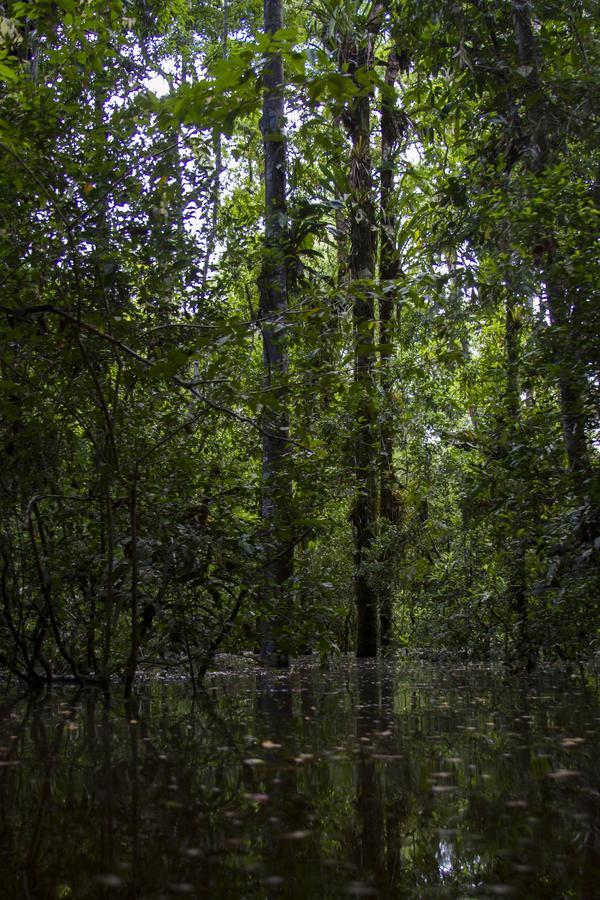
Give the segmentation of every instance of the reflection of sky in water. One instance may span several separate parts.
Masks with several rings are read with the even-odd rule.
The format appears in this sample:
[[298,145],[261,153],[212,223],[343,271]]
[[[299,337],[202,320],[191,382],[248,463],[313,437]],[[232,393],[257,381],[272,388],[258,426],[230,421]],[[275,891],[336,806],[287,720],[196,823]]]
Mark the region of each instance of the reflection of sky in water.
[[446,841],[440,841],[437,853],[438,867],[440,875],[443,878],[452,874],[453,873],[452,852],[451,846]]

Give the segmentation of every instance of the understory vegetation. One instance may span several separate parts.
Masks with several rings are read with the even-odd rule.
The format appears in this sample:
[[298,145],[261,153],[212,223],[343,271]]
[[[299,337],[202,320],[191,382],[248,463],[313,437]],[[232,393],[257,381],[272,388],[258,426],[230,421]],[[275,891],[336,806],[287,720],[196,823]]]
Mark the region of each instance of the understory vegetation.
[[130,688],[139,667],[185,663],[196,686],[217,650],[259,652],[273,666],[301,653],[450,653],[530,670],[539,660],[576,662],[597,652],[600,633],[599,405],[600,309],[598,294],[597,6],[592,0],[332,0],[243,2],[239,0],[34,0],[0,4],[0,665],[6,674],[36,685],[59,679],[106,684],[119,675]]

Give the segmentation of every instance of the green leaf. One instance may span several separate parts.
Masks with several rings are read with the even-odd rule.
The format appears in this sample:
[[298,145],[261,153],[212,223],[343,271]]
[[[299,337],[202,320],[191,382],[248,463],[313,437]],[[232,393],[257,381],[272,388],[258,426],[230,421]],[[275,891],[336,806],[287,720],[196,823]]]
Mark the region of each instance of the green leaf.
[[4,79],[5,81],[9,81],[14,82],[18,80],[18,75],[15,71],[4,64],[5,63],[0,62],[0,79]]

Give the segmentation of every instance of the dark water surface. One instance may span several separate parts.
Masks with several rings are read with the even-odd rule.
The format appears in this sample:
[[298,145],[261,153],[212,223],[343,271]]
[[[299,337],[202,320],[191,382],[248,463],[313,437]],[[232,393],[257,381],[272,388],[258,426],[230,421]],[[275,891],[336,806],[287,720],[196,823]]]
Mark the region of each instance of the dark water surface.
[[188,684],[159,681],[143,684],[132,703],[90,692],[54,691],[45,697],[0,696],[0,895],[4,898],[230,898],[461,897],[600,898],[600,694],[597,683],[555,672],[520,679],[484,670],[351,663],[347,659],[326,673],[306,662],[288,673],[215,673],[208,678],[206,697],[193,699]]

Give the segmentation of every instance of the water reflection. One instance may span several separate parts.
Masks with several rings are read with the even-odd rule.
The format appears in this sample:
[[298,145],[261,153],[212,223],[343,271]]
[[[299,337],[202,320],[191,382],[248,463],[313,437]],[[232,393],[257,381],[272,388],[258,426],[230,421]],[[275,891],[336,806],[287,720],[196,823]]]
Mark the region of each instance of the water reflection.
[[41,698],[5,696],[0,708],[0,895],[9,898],[165,898],[181,895],[216,898],[340,898],[349,896],[446,898],[511,896],[543,898],[596,896],[600,857],[600,758],[598,754],[599,698],[597,686],[556,674],[512,681],[486,670],[435,670],[345,661],[326,673],[305,662],[288,674],[270,672],[214,673],[205,696],[193,699],[186,684],[156,682],[145,685],[133,701],[107,700],[97,692],[56,692]]

